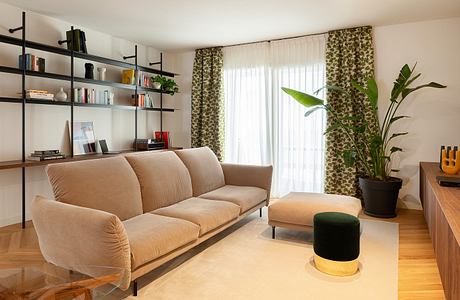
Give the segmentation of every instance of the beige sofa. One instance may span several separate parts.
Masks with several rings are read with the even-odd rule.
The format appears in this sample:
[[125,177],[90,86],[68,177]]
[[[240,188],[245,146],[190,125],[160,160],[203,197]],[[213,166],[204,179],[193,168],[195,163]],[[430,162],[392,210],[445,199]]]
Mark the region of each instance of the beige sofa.
[[188,150],[136,153],[101,159],[48,165],[47,173],[57,201],[53,201],[37,196],[31,206],[33,223],[37,232],[41,251],[46,260],[56,265],[96,276],[90,266],[112,266],[126,270],[120,288],[127,289],[134,280],[134,295],[137,291],[136,279],[220,232],[249,214],[268,204],[270,197],[272,167],[225,164],[220,164],[212,151],[208,148],[186,149]]

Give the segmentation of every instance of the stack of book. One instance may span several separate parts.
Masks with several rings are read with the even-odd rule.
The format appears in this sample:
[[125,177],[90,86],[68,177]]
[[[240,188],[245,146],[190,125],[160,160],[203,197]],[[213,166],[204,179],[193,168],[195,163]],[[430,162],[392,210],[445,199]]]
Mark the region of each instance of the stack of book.
[[[70,30],[66,32],[66,37],[69,42],[67,44],[67,49],[70,50],[74,49],[73,50],[78,52],[87,53],[86,41],[86,37],[85,32],[79,29],[74,29],[74,33]],[[73,41],[73,37],[75,37],[75,44]]]
[[[26,98],[29,99],[48,100],[53,100],[54,98],[54,94],[47,92],[49,91],[43,90],[26,90]],[[18,93],[21,94],[23,93]]]
[[[25,56],[26,70],[31,71],[45,72],[45,59],[30,54],[26,54]],[[23,65],[23,59],[22,55],[19,55],[19,69],[22,69]]]
[[65,154],[60,153],[60,151],[58,150],[37,150],[33,152],[28,159],[30,160],[41,161],[51,160],[58,159],[63,159],[65,158]]

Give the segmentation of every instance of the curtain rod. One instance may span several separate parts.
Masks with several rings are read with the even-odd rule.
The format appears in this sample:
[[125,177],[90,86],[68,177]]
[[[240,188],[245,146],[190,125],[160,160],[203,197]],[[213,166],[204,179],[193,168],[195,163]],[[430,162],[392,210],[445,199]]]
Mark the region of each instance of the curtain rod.
[[[224,48],[229,47],[239,46],[246,45],[261,43],[268,42],[284,40],[290,39],[301,38],[301,37],[314,36],[326,34],[329,32],[322,32],[320,33],[308,34],[295,36],[282,38],[273,39],[267,40],[263,40],[259,41],[242,43],[241,43],[222,46],[219,46]],[[199,50],[211,48],[216,48],[214,47],[205,47],[196,49],[197,50]]]
[[283,38],[274,39],[251,42],[241,43],[228,45],[224,46],[206,47],[196,49],[196,50],[200,50],[210,48],[223,47],[221,48],[247,45],[267,42],[269,43],[273,41],[277,41],[291,39],[299,38],[304,37],[322,35],[331,32],[346,30],[356,29],[358,28],[369,27],[373,28],[369,25],[365,25],[367,26],[357,26],[340,29],[332,30],[324,32],[309,34],[295,36]]

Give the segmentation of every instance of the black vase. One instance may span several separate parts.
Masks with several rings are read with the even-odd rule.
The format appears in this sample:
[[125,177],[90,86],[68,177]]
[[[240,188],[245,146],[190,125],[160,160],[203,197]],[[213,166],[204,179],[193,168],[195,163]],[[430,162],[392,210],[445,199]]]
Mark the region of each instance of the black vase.
[[384,181],[367,178],[359,178],[360,187],[362,191],[364,203],[364,213],[371,216],[383,218],[391,218],[396,216],[396,212],[395,212],[400,188],[402,187],[402,180],[391,176],[388,180]]
[[88,79],[94,79],[94,65],[90,63],[85,63],[85,78]]

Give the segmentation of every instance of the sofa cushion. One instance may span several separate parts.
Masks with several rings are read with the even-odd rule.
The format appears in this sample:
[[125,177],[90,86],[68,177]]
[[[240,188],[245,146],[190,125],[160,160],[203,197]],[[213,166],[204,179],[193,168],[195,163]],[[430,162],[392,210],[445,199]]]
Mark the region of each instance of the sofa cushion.
[[200,237],[210,231],[235,219],[239,216],[240,208],[239,206],[229,202],[219,201],[197,198],[191,198],[170,206],[158,209],[152,212],[154,214],[166,216],[183,219],[194,223],[200,226]]
[[186,199],[192,197],[192,185],[190,176],[186,167],[176,154],[170,150],[163,152],[152,152],[132,154],[125,156],[137,175],[141,188],[144,213],[159,208],[170,205]]
[[184,163],[189,171],[191,177],[193,189],[193,196],[196,197],[225,185],[224,174],[219,162],[212,150],[207,147],[198,148],[181,150],[177,150],[176,153]]
[[252,208],[258,204],[266,200],[267,196],[266,190],[256,187],[226,185],[222,187],[199,196],[201,198],[217,200],[226,201],[239,205],[241,209],[240,213],[243,213]]
[[131,267],[133,271],[140,266],[185,245],[194,241],[198,238],[199,230],[199,226],[190,222],[180,219],[173,218],[152,214],[143,214],[130,219],[123,221],[128,238],[131,251]]
[[52,164],[48,165],[46,170],[55,195],[55,199],[61,202],[105,211],[118,216],[122,221],[143,213],[140,186],[135,173],[127,161],[121,156],[117,156],[112,158],[99,159],[75,162]]

